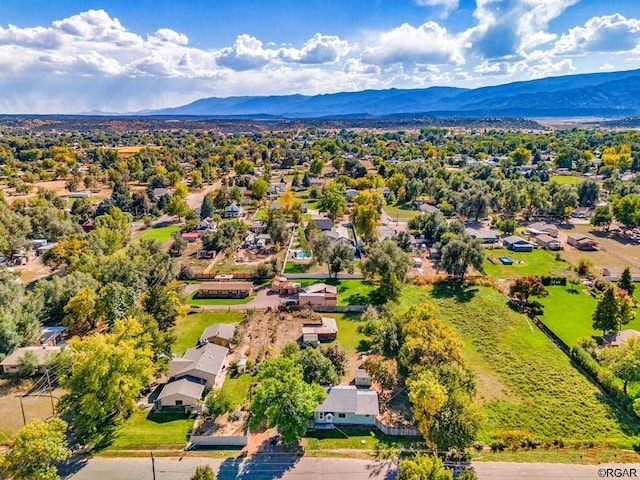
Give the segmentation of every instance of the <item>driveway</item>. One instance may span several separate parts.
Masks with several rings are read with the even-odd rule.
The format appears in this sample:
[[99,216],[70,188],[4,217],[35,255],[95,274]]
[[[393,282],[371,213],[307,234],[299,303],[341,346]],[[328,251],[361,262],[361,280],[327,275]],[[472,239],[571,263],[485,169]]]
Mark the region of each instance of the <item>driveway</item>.
[[263,288],[265,289],[259,290],[255,298],[249,302],[244,304],[228,305],[201,305],[199,308],[206,311],[233,310],[262,309],[270,308],[274,309],[280,306],[283,299],[288,298],[285,296],[281,297],[281,296],[272,292],[267,288]]

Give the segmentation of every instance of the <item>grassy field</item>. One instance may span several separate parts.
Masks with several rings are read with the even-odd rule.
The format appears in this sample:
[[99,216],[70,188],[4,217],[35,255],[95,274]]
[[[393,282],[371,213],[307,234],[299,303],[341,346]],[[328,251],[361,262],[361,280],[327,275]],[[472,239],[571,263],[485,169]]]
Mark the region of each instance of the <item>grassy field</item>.
[[195,291],[188,296],[185,302],[188,305],[200,306],[201,305],[234,305],[245,304],[250,302],[255,299],[257,294],[254,292],[250,295],[244,298],[234,298],[230,299],[216,298],[195,298],[198,292],[199,291]]
[[[566,262],[555,260],[555,253],[541,249],[535,249],[531,252],[512,252],[506,249],[499,248],[497,249],[490,249],[485,252],[485,258],[484,269],[486,274],[498,278],[513,278],[525,275],[560,275],[565,276],[571,273],[572,266]],[[497,258],[501,256],[506,256],[514,260],[518,260],[522,262],[511,265],[504,265],[500,263],[494,264],[487,259],[489,257]]]
[[321,315],[336,319],[338,330],[338,334],[337,339],[342,348],[346,349],[348,355],[356,354],[357,352],[361,351],[366,344],[366,336],[358,332],[358,326],[362,325],[359,313],[350,313],[324,314]]
[[560,184],[567,184],[578,185],[581,181],[582,180],[578,177],[569,175],[554,175],[550,176],[550,181],[554,181]]
[[187,349],[196,345],[204,329],[208,326],[218,323],[239,323],[243,317],[243,311],[213,311],[211,312],[200,312],[179,317],[174,328],[176,336],[176,341],[173,346],[173,352],[180,355]]
[[384,209],[389,217],[391,217],[392,220],[407,221],[418,215],[419,215],[420,211],[413,209],[411,206],[404,204],[399,205],[396,204],[392,205],[385,205]]
[[248,374],[234,375],[236,376],[227,375],[221,390],[230,398],[233,408],[237,407],[247,399],[247,395],[252,379],[252,375]]
[[161,243],[164,243],[170,240],[172,236],[175,232],[179,231],[180,227],[176,225],[170,225],[168,226],[159,227],[155,228],[153,227],[146,230],[138,237],[139,240],[146,239],[153,239]]
[[375,296],[375,291],[379,287],[375,283],[362,280],[347,280],[327,279],[325,280],[299,280],[302,286],[306,286],[321,282],[323,282],[329,285],[333,285],[337,287],[338,295],[338,305],[365,305],[372,304],[376,305],[380,303]]
[[339,432],[335,430],[325,430],[310,432],[306,437],[302,439],[302,444],[306,450],[314,451],[321,450],[349,449],[368,450],[373,450],[378,451],[391,449],[395,450],[402,447],[409,448],[426,448],[422,439],[413,437],[396,437],[388,436],[376,430],[372,431],[361,429],[341,429],[349,436],[346,438]]
[[[471,287],[464,289],[457,287],[438,286],[423,290],[422,299],[434,301],[442,319],[450,323],[465,341],[465,356],[476,373],[479,395],[487,419],[481,439],[487,440],[505,431],[514,430],[525,432],[539,439],[561,439],[568,441],[610,442],[616,446],[628,448],[637,441],[637,427],[605,400],[600,391],[572,366],[570,361],[541,331],[530,324],[526,317],[509,309],[505,296],[487,287]],[[421,298],[413,288],[407,298],[415,302]],[[403,305],[411,304],[407,300]]]
[[176,413],[156,413],[149,411],[137,411],[125,423],[117,434],[114,441],[108,450],[126,450],[160,448],[172,448],[184,446],[186,442],[186,434],[193,428],[194,418],[188,414]]
[[[578,285],[578,293],[569,292],[568,287],[557,286],[547,287],[549,295],[537,299],[544,307],[543,314],[539,316],[544,323],[569,346],[574,346],[578,337],[593,337],[600,341],[602,332],[593,330],[591,317],[597,303],[596,299],[587,293],[584,285]],[[640,330],[640,309],[636,309],[636,318],[622,328]],[[635,295],[637,300],[640,295],[636,290]]]

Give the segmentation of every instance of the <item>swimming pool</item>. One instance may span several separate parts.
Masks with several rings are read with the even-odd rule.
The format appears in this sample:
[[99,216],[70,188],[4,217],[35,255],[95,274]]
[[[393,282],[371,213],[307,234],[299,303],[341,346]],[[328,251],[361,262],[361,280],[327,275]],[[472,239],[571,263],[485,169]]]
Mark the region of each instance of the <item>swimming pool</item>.
[[296,257],[299,259],[307,259],[312,258],[306,252],[302,251],[301,251],[297,253]]
[[511,265],[513,264],[513,260],[506,256],[500,256],[502,257],[498,257],[498,258],[503,265]]

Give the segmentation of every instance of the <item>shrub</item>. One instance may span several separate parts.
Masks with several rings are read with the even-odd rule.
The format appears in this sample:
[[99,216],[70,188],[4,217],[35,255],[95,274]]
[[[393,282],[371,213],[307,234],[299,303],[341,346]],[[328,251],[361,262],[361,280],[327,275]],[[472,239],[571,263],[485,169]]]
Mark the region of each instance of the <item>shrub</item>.
[[500,439],[496,439],[491,442],[490,447],[491,451],[494,453],[498,452],[502,452],[506,448],[506,444],[504,440]]
[[578,262],[578,265],[576,270],[579,275],[588,275],[591,273],[593,265],[592,261],[586,258],[580,258]]
[[195,277],[193,270],[190,266],[186,264],[182,264],[179,271],[178,278],[181,280],[193,280]]

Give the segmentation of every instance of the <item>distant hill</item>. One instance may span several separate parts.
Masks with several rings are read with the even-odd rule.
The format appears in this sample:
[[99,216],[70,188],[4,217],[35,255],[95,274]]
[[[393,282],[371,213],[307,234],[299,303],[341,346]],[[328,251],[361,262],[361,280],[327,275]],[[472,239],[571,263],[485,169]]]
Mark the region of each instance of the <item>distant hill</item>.
[[137,115],[170,116],[199,116],[225,118],[299,119],[304,118],[351,118],[384,117],[402,115],[414,115],[441,117],[566,117],[570,116],[615,118],[640,115],[640,70],[560,76],[473,89],[446,87],[404,90],[395,89],[348,92],[310,96],[306,95],[214,97],[201,99],[180,107],[140,112]]

